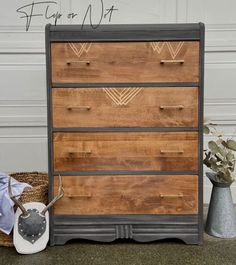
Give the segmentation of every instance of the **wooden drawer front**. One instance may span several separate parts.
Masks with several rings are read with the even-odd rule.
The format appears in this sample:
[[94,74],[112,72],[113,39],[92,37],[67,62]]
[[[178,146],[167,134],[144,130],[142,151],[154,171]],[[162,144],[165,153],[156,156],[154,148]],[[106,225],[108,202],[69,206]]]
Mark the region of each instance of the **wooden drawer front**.
[[85,133],[81,132],[63,133],[54,133],[54,171],[87,170],[192,170],[197,171],[198,165],[198,136],[197,132],[99,132]]
[[182,87],[176,88],[172,87],[133,87],[131,88],[73,88],[53,89],[53,126],[57,128],[60,127],[147,127],[198,127],[198,88]]
[[[165,175],[129,176],[131,175],[119,176],[66,176],[62,178],[63,185],[65,193],[64,197],[54,205],[55,214],[72,214],[76,215],[85,214],[173,214],[196,214],[198,210],[198,176],[192,175]],[[57,192],[58,186],[58,178],[55,176],[55,182],[54,191]]]
[[107,82],[111,83],[118,82],[198,82],[199,72],[199,42],[190,41],[178,42],[139,42],[97,43],[51,43],[52,67],[52,82],[57,83],[71,83],[83,82],[88,83]]

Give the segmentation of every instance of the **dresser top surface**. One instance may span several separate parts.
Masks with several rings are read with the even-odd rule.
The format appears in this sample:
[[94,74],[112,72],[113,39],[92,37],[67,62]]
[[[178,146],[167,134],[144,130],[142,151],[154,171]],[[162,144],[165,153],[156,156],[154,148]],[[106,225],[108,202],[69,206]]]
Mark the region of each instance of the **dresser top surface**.
[[171,23],[169,24],[124,24],[100,25],[96,27],[89,25],[57,25],[57,26],[49,24],[46,25],[46,37],[52,41],[131,41],[154,40],[199,40],[203,36],[202,32],[204,32],[204,23],[187,23],[183,24],[177,23]]
[[78,32],[85,31],[97,31],[101,32],[106,31],[140,31],[145,30],[152,31],[169,30],[173,31],[174,30],[178,31],[179,30],[187,31],[196,30],[200,30],[200,29],[203,25],[203,23],[199,22],[201,23],[178,23],[156,24],[118,24],[102,25],[102,24],[96,27],[94,24],[93,28],[91,25],[55,25],[48,24],[47,26],[50,27],[50,31],[74,31]]

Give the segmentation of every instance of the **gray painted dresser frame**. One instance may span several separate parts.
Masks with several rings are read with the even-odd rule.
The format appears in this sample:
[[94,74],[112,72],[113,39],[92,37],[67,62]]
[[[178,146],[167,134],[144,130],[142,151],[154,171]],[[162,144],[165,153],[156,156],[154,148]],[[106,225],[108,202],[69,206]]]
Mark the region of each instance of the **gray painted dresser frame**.
[[[50,210],[50,245],[60,245],[65,244],[68,240],[80,238],[104,242],[109,242],[119,239],[131,239],[141,242],[145,242],[169,238],[175,238],[180,239],[188,244],[203,244],[203,165],[202,161],[203,151],[203,97],[204,75],[204,39],[205,31],[203,23],[195,23],[193,24],[162,24],[140,25],[101,25],[96,29],[92,29],[91,26],[84,26],[82,30],[80,25],[65,25],[53,26],[49,24],[45,27],[46,46],[47,85],[48,113],[48,162],[49,184],[49,200],[53,199],[53,176],[62,175],[104,175],[127,174],[132,175],[143,174],[147,175],[190,174],[198,174],[199,178],[199,206],[197,215],[93,215],[53,216],[53,209]],[[110,131],[129,131],[129,128],[58,128],[54,129],[52,126],[52,106],[51,97],[52,87],[59,89],[69,87],[90,87],[134,86],[142,84],[142,88],[146,86],[161,87],[173,86],[199,87],[199,123],[197,129],[191,128],[132,128],[132,131],[199,131],[199,162],[198,171],[115,171],[79,171],[55,172],[53,169],[53,157],[52,138],[53,132],[76,131],[101,131],[105,132]],[[70,84],[64,83],[52,83],[51,76],[51,57],[50,46],[52,42],[108,42],[123,41],[127,42],[142,41],[163,41],[171,41],[196,40],[200,41],[199,83],[118,83],[105,83],[101,84],[77,83]]]

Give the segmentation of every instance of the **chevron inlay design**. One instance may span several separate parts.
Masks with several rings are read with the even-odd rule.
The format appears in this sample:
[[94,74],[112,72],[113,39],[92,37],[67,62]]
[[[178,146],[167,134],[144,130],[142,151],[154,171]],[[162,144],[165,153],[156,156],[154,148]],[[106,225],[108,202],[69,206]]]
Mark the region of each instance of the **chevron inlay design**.
[[68,43],[70,47],[77,57],[80,58],[80,56],[84,53],[88,53],[90,48],[92,44],[93,43],[77,43],[76,45],[72,43],[68,42],[70,43]]
[[128,87],[126,88],[103,88],[104,92],[112,99],[115,104],[120,105],[127,105],[142,89],[142,87]]
[[179,53],[184,44],[184,42],[179,42],[177,46],[175,48],[173,44],[174,43],[168,42],[151,42],[151,46],[153,50],[157,52],[159,55],[163,50],[166,45],[169,51],[172,58],[173,59],[177,58],[176,57]]

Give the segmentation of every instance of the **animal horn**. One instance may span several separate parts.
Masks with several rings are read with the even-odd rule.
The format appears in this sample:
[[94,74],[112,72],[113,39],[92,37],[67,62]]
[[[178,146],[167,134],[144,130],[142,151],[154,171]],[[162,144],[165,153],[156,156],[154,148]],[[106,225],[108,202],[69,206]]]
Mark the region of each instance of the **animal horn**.
[[8,192],[9,196],[11,199],[15,204],[17,206],[21,209],[22,212],[24,217],[28,216],[29,214],[21,202],[17,199],[15,198],[17,197],[12,194],[11,183],[11,176],[9,177],[8,186]]
[[60,174],[59,177],[59,184],[58,193],[48,205],[42,210],[41,215],[45,215],[45,214],[51,206],[53,206],[55,202],[62,198],[64,195],[64,190],[62,186],[62,182]]

